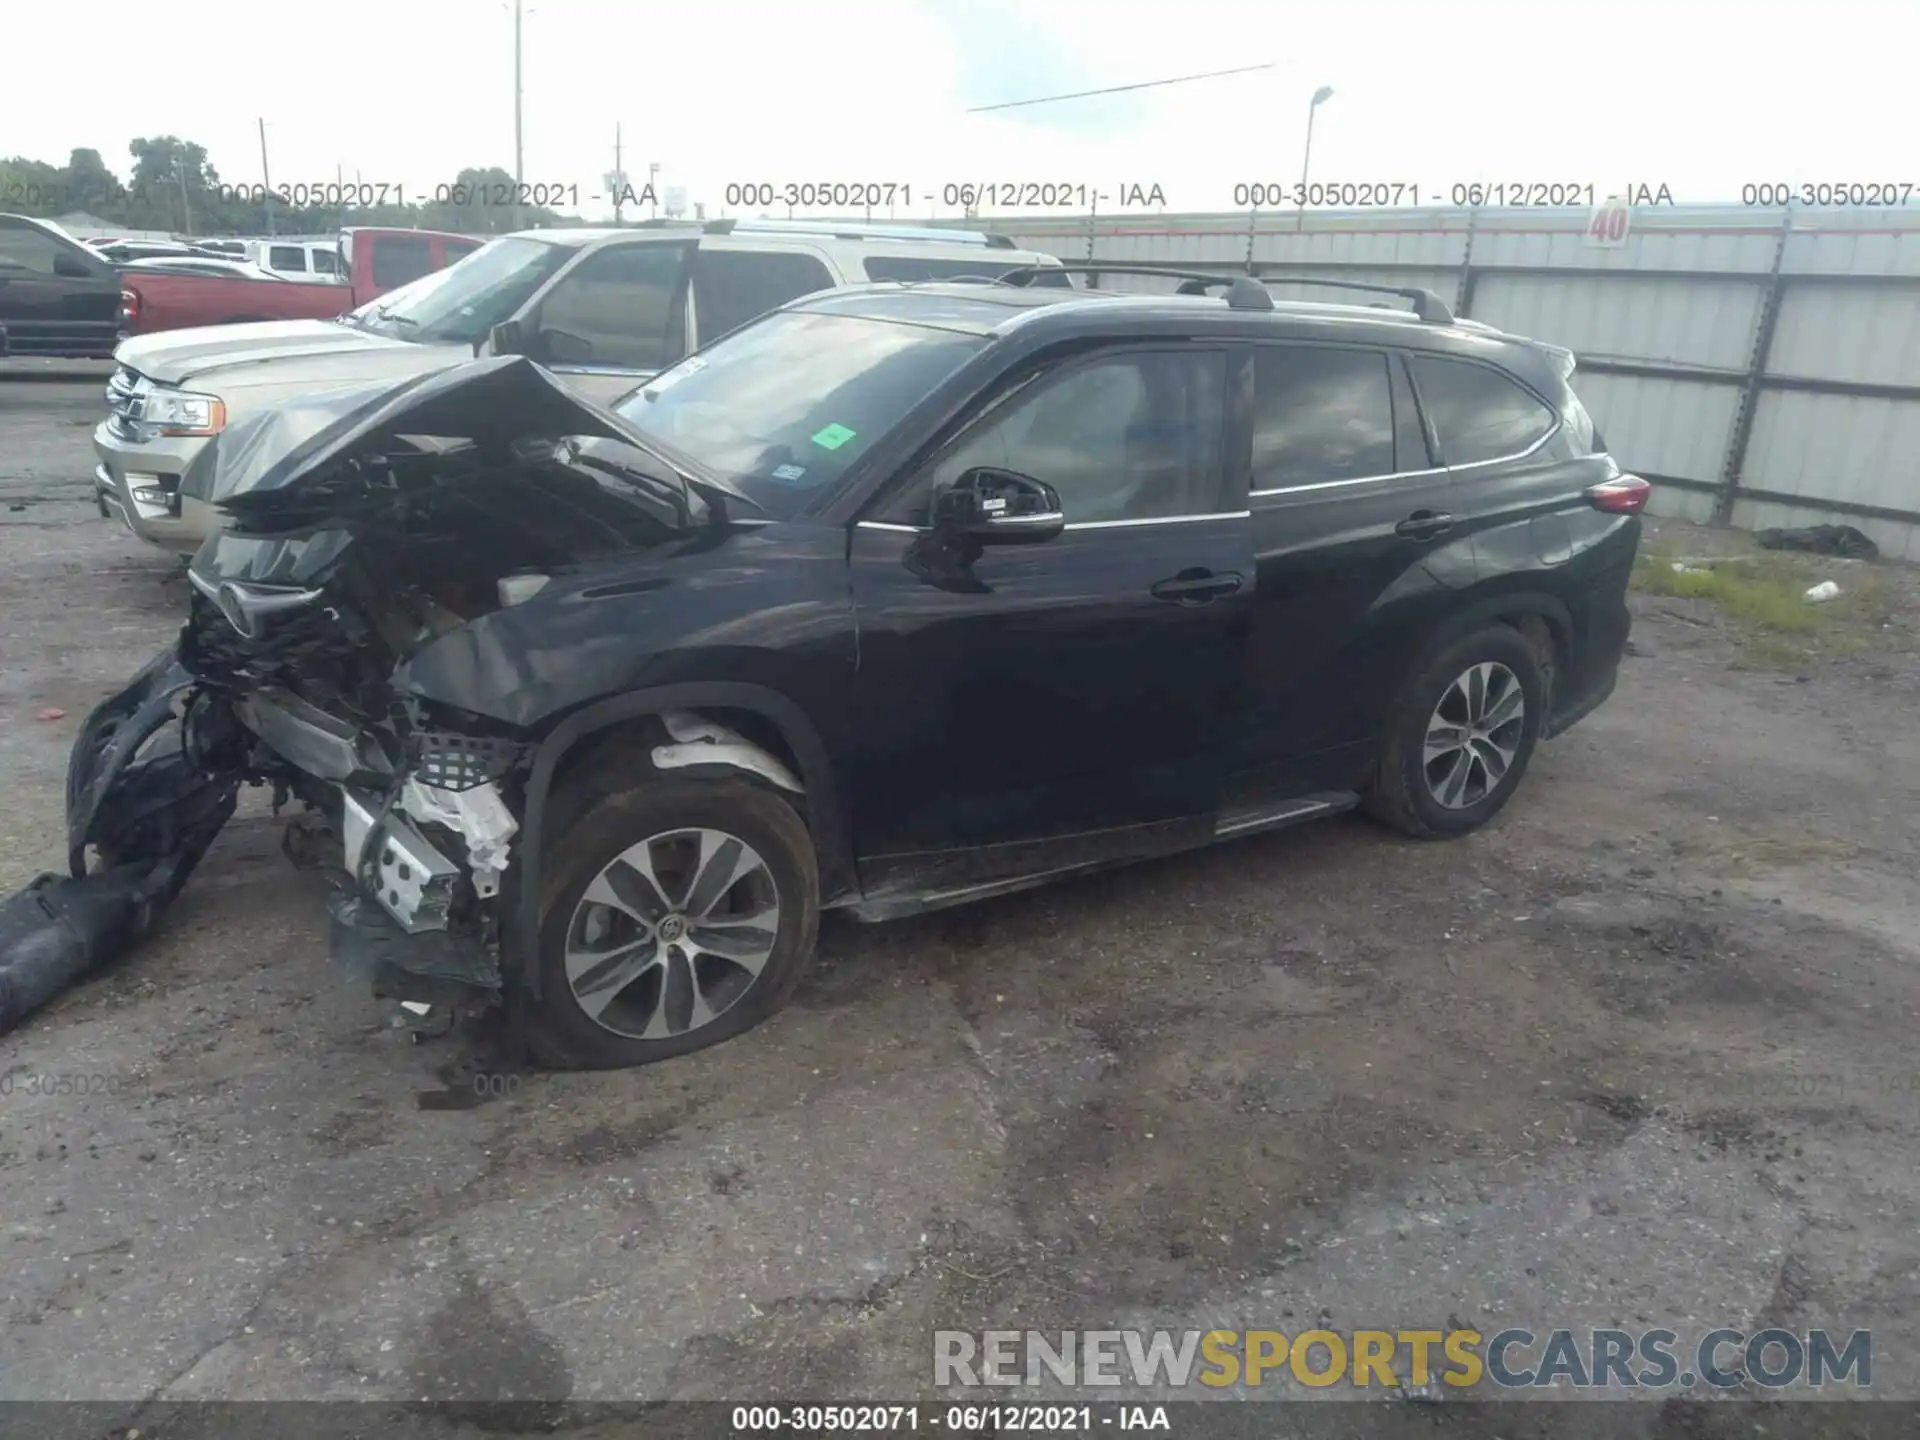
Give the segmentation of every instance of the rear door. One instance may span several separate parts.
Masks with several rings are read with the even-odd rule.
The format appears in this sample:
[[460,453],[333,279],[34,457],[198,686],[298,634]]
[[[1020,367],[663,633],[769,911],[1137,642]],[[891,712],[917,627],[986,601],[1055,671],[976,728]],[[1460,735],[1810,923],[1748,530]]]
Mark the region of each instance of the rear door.
[[17,217],[0,217],[0,353],[76,356],[111,354],[117,336],[120,298],[118,274],[110,263],[83,247]]
[[1470,538],[1482,578],[1509,577],[1556,567],[1569,559],[1574,545],[1567,512],[1589,515],[1581,491],[1596,478],[1591,462],[1582,464],[1571,435],[1561,433],[1561,417],[1551,405],[1497,366],[1456,357],[1420,353],[1411,357],[1411,374],[1422,406],[1432,428],[1439,456],[1455,483],[1454,509],[1463,533]]
[[[1226,346],[1187,344],[1106,350],[1042,374],[991,408],[853,529],[850,558],[861,648],[854,700],[856,751],[853,815],[864,883],[871,894],[944,888],[1144,853],[1210,834],[1226,774],[1226,740],[1236,731],[1251,615],[1253,552],[1245,505],[1245,474],[1228,439],[1233,352]],[[1068,528],[1051,542],[957,551],[929,530],[931,498],[974,465],[1012,469],[1058,489]]]
[[1430,453],[1402,357],[1388,349],[1289,342],[1255,346],[1251,516],[1258,568],[1255,624],[1249,660],[1249,720],[1241,751],[1241,781],[1250,795],[1270,797],[1350,785],[1355,764],[1369,754],[1392,699],[1449,594],[1473,582],[1472,550],[1456,520],[1456,483]]

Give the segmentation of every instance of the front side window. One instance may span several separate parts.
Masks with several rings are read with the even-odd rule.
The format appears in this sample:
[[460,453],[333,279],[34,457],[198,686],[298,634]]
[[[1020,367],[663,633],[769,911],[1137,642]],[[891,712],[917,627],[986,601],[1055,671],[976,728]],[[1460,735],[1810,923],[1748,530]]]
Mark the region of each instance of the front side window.
[[1261,346],[1256,350],[1252,477],[1254,490],[1268,490],[1387,475],[1395,469],[1393,413],[1387,356],[1381,352],[1297,346]]
[[[925,498],[953,485],[968,469],[984,466],[1009,470],[1043,481],[1057,490],[1068,524],[1168,518],[1225,511],[1222,445],[1227,361],[1223,351],[1142,351],[1113,354],[1040,377],[987,415],[936,462]],[[925,523],[923,509],[913,523]]]
[[1491,367],[1429,355],[1417,355],[1412,358],[1412,369],[1421,404],[1434,426],[1443,462],[1451,467],[1521,455],[1543,439],[1559,421],[1553,411],[1524,389]]
[[551,362],[637,370],[658,370],[678,359],[685,349],[684,245],[644,244],[614,245],[591,254],[559,281],[539,306],[540,354]]
[[313,270],[317,273],[335,275],[339,273],[336,255],[331,250],[315,249],[310,252]]
[[815,257],[797,252],[762,252],[702,249],[697,253],[694,270],[695,307],[701,341],[708,344],[744,324],[803,295],[832,287],[834,281],[823,263]]
[[32,227],[0,225],[0,271],[12,270],[50,276],[56,274],[56,259],[63,252],[55,239]]

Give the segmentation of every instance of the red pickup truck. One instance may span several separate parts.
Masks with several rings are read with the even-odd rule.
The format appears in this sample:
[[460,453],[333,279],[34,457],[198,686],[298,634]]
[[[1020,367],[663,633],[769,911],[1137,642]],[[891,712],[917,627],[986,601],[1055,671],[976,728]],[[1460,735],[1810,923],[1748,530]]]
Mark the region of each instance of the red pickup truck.
[[132,334],[233,323],[334,317],[353,310],[388,291],[457,261],[484,243],[472,237],[434,231],[361,227],[341,231],[339,243],[343,284],[319,284],[232,275],[213,275],[161,270],[122,271],[122,331]]

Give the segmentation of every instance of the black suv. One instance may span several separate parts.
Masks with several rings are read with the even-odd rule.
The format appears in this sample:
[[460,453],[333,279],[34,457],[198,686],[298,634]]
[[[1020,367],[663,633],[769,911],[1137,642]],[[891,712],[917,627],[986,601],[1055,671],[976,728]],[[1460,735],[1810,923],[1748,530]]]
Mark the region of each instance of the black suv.
[[[1460,836],[1508,802],[1537,743],[1577,721],[1612,690],[1629,625],[1625,596],[1648,486],[1611,461],[1569,385],[1570,354],[1454,318],[1431,293],[1406,291],[1415,308],[1277,303],[1259,281],[1194,276],[1163,297],[1026,286],[1018,273],[997,282],[867,286],[810,295],[736,330],[604,411],[568,393],[528,359],[488,359],[384,388],[323,394],[236,423],[195,464],[232,523],[195,557],[191,616],[178,644],[84,727],[70,777],[72,864],[153,867],[174,892],[250,780],[307,803],[289,839],[348,872],[332,906],[336,957],[374,975],[379,993],[439,1005],[507,999],[538,1059],[565,1067],[647,1063],[736,1035],[771,1013],[796,985],[825,906],[881,919],[1362,806],[1415,837]],[[181,745],[158,762],[135,756],[178,713]]]
[[0,355],[109,359],[120,335],[121,285],[115,266],[50,223],[19,215],[0,215]]

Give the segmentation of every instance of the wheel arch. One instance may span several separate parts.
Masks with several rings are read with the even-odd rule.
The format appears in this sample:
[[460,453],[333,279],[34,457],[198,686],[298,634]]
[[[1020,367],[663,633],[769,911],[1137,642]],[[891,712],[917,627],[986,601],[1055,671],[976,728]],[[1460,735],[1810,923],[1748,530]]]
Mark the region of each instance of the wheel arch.
[[539,902],[549,806],[563,762],[589,746],[633,734],[636,724],[677,711],[753,716],[770,736],[776,736],[804,786],[801,808],[811,835],[819,869],[823,905],[857,889],[848,822],[829,751],[817,728],[798,704],[778,691],[752,683],[711,681],[656,686],[601,699],[566,715],[537,745],[527,779],[518,859],[517,898],[506,958],[509,971],[538,998]]
[[1551,718],[1554,680],[1568,672],[1576,657],[1578,629],[1572,611],[1563,599],[1543,590],[1514,590],[1485,595],[1469,601],[1446,618],[1429,636],[1411,673],[1418,674],[1439,651],[1468,634],[1498,622],[1517,630],[1539,649],[1547,649],[1541,658],[1548,683],[1547,719]]

